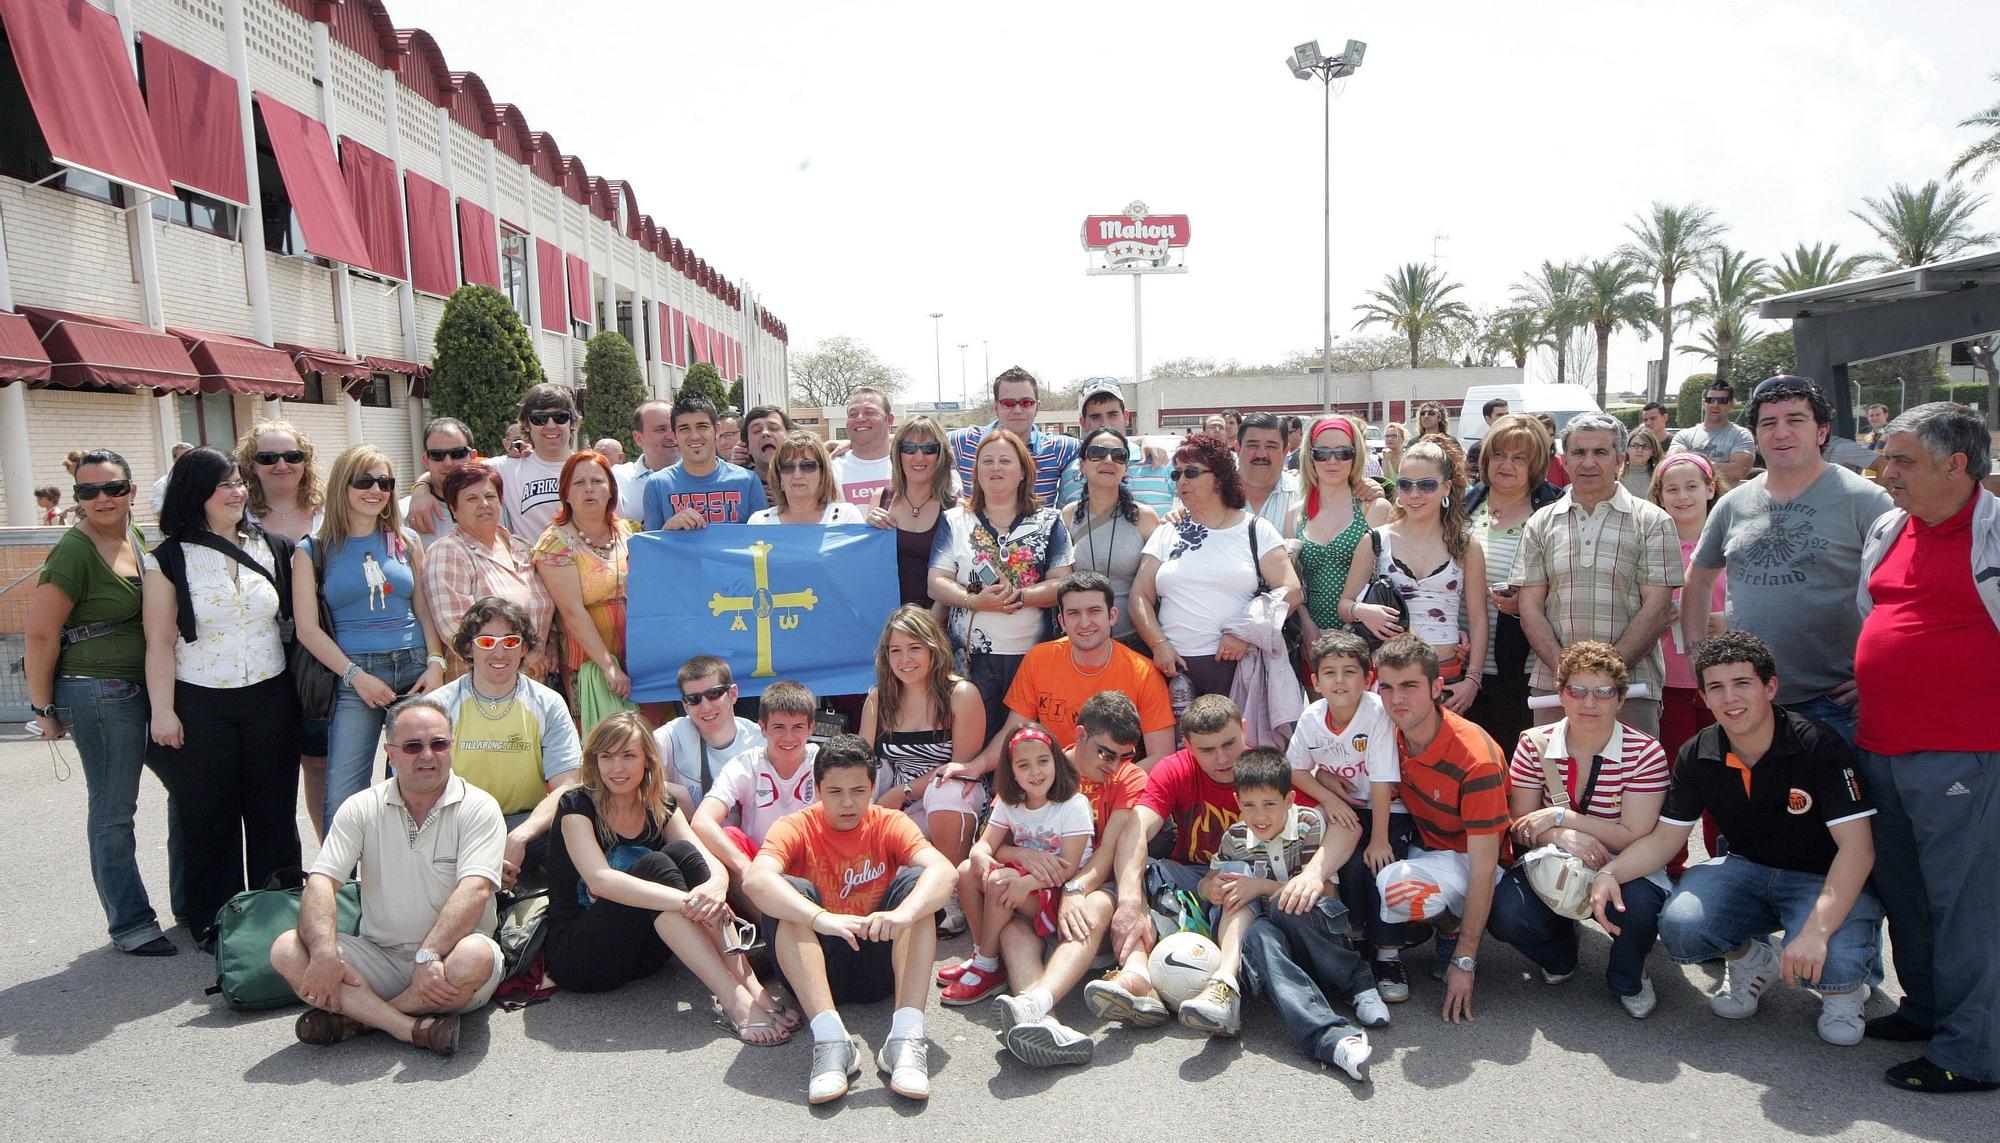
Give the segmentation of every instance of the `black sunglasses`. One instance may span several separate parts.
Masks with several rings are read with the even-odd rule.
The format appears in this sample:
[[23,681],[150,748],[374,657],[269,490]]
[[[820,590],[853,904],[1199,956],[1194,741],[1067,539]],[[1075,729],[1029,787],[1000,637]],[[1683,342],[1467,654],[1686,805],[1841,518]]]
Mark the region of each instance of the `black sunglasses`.
[[1110,460],[1122,464],[1129,463],[1129,454],[1125,448],[1107,445],[1091,445],[1082,450],[1084,460],[1095,462]]
[[804,473],[818,473],[821,469],[820,462],[816,459],[799,459],[779,462],[776,467],[781,474]]
[[689,693],[685,691],[682,695],[683,707],[692,708],[706,701],[716,701],[722,699],[728,692],[733,684],[723,684],[711,687],[699,692]]
[[1434,493],[1441,487],[1442,481],[1437,478],[1424,478],[1418,479],[1400,478],[1395,482],[1398,490],[1405,493],[1413,491],[1418,491],[1426,495]]
[[302,464],[306,458],[306,453],[302,450],[295,449],[282,451],[259,451],[252,454],[253,461],[258,464],[268,466],[274,465],[282,461],[289,464]]
[[1350,446],[1315,446],[1312,450],[1312,457],[1317,462],[1326,462],[1335,460],[1344,461],[1353,461],[1357,454],[1355,449]]
[[133,484],[128,478],[97,483],[75,483],[72,490],[74,501],[85,502],[96,499],[101,493],[112,498],[118,498],[130,493]]
[[1703,403],[1713,405],[1725,405],[1733,402],[1733,397],[1727,396],[1703,397]]
[[559,425],[569,425],[573,419],[572,413],[563,410],[553,411],[535,411],[527,414],[527,418],[530,424],[537,426],[542,426],[552,422]]
[[424,740],[407,740],[396,744],[396,749],[407,758],[417,758],[427,751],[436,755],[447,755],[452,745],[452,739],[440,736]]
[[923,442],[911,441],[904,441],[898,445],[898,451],[904,455],[918,455],[935,456],[941,452],[941,443],[934,441]]
[[1178,482],[1184,479],[1192,480],[1206,474],[1212,470],[1193,465],[1171,468],[1167,474],[1170,481]]
[[454,447],[456,448],[437,449],[427,448],[425,452],[427,457],[432,461],[441,462],[447,460],[462,460],[471,455],[472,451],[471,447]]
[[378,488],[382,491],[393,493],[396,488],[396,478],[392,476],[377,476],[366,474],[362,474],[350,478],[349,485],[352,489],[364,491],[373,487]]

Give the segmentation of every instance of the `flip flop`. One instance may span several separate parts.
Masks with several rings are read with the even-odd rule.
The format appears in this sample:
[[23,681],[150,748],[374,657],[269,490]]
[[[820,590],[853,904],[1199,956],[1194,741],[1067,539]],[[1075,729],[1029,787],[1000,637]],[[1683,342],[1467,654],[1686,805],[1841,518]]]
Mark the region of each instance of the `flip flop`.
[[765,1006],[764,1010],[779,1018],[780,1025],[794,1031],[805,1023],[802,1012],[783,991],[779,986],[759,983],[766,994],[778,1007]]
[[[781,1024],[770,1021],[754,1021],[738,1025],[726,1015],[719,1000],[712,1002],[711,1015],[717,1024],[730,1032],[745,1045],[756,1047],[774,1047],[788,1042],[795,1030],[784,1028]],[[782,1034],[778,1039],[767,1041],[753,1040],[746,1037],[744,1033],[757,1029],[768,1029]]]

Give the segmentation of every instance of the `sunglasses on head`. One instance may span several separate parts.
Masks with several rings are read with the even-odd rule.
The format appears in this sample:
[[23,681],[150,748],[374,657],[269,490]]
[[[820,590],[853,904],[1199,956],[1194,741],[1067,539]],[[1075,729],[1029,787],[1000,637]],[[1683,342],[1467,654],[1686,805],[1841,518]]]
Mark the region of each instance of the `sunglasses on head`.
[[364,491],[372,487],[377,488],[384,492],[394,492],[396,487],[396,478],[392,476],[378,476],[367,474],[362,474],[350,478],[349,485],[352,489]]
[[687,707],[693,707],[708,701],[716,701],[725,697],[733,684],[722,684],[711,687],[699,692],[683,692],[682,697],[683,705]]
[[452,745],[451,739],[440,736],[424,740],[407,740],[395,744],[395,748],[406,758],[416,758],[427,752],[436,755],[447,755]]
[[1612,685],[1605,685],[1593,687],[1586,687],[1579,684],[1566,684],[1562,689],[1572,699],[1581,700],[1587,697],[1595,698],[1601,700],[1608,700],[1618,695],[1619,688]]
[[472,639],[473,646],[480,650],[492,650],[496,648],[515,649],[521,647],[524,641],[523,636],[517,633],[502,635],[489,635],[485,634],[475,635]]
[[1405,493],[1416,491],[1428,495],[1436,492],[1442,486],[1442,481],[1437,478],[1422,478],[1418,479],[1400,478],[1396,480],[1396,486],[1399,491]]
[[1760,382],[1752,391],[1751,398],[1753,402],[1774,393],[1796,394],[1802,396],[1809,394],[1818,395],[1820,391],[1818,385],[1810,379],[1791,375],[1777,375]]
[[781,474],[806,473],[818,473],[821,469],[821,463],[816,459],[808,459],[787,460],[779,462],[776,467]]
[[295,449],[280,451],[259,451],[252,454],[253,461],[260,465],[271,466],[281,462],[297,465],[304,462],[307,454],[302,450]]
[[1000,399],[995,402],[998,407],[1010,410],[1035,407],[1038,403],[1038,398],[1030,397],[1028,398],[1012,398]]
[[1129,463],[1129,456],[1127,450],[1118,446],[1106,445],[1092,445],[1083,449],[1082,455],[1085,460],[1094,462],[1111,461],[1121,464]]
[[554,410],[552,411],[535,411],[527,414],[527,419],[530,424],[537,426],[547,425],[552,422],[558,425],[569,425],[573,419],[572,414],[565,410]]
[[1351,446],[1314,446],[1312,450],[1313,459],[1317,462],[1340,461],[1352,461],[1357,454],[1356,449]]
[[1178,482],[1184,479],[1192,480],[1206,474],[1212,470],[1193,465],[1171,468],[1167,474],[1170,481]]
[[132,483],[128,478],[97,483],[75,483],[72,490],[74,501],[85,502],[96,499],[101,493],[112,498],[122,497],[131,491]]
[[425,452],[430,461],[441,462],[447,460],[463,460],[470,456],[473,450],[469,447],[457,447],[440,449],[426,448]]

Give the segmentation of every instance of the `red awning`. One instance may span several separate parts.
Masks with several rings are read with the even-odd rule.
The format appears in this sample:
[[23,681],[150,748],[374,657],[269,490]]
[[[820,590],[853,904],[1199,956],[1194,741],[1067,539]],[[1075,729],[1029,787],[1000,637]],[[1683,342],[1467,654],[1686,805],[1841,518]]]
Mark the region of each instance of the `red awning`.
[[685,368],[688,364],[688,347],[685,314],[675,308],[671,313],[672,353],[672,361],[675,366]]
[[336,380],[344,390],[351,394],[358,394],[373,384],[373,370],[364,362],[334,351],[288,343],[280,343],[275,347],[290,356],[294,367],[301,377],[316,374]]
[[149,34],[141,39],[147,103],[154,134],[173,182],[189,189],[242,207],[248,196],[242,135],[238,117],[237,86],[233,77]]
[[567,273],[570,311],[574,320],[589,323],[593,315],[592,294],[592,284],[588,264],[583,258],[565,254],[565,261]]
[[180,339],[201,376],[201,387],[204,392],[227,392],[296,399],[304,397],[304,386],[287,353],[248,339],[170,326],[168,332]]
[[15,381],[44,382],[50,379],[51,365],[38,337],[26,318],[16,313],[0,311],[0,385]]
[[349,138],[342,137],[340,156],[346,187],[369,258],[368,267],[385,276],[402,279],[408,276],[403,234],[402,203],[393,162],[387,157]]
[[291,205],[305,239],[308,252],[328,260],[362,268],[372,268],[372,260],[360,225],[355,216],[326,126],[263,92],[254,95]]
[[460,239],[462,280],[467,284],[484,285],[499,290],[501,283],[494,213],[461,197],[457,204]]
[[428,376],[430,370],[429,366],[415,362],[383,356],[367,355],[363,359],[370,368],[377,371],[403,374],[411,377]]
[[201,376],[179,339],[141,324],[117,319],[25,306],[19,312],[28,319],[52,365],[50,383],[68,387],[91,385],[152,390],[157,393],[199,393]]
[[562,253],[555,245],[537,237],[536,242],[537,295],[540,312],[540,325],[545,330],[561,333],[568,331],[568,306]]
[[416,290],[442,296],[452,293],[457,283],[452,264],[453,245],[451,232],[452,218],[450,194],[444,187],[413,172],[405,172],[412,283]]
[[169,169],[156,139],[126,49],[126,42],[115,16],[85,0],[0,0],[0,17],[42,136],[55,163],[172,197]]
[[671,308],[663,303],[658,303],[658,336],[661,348],[661,359],[663,364],[672,364],[673,360]]

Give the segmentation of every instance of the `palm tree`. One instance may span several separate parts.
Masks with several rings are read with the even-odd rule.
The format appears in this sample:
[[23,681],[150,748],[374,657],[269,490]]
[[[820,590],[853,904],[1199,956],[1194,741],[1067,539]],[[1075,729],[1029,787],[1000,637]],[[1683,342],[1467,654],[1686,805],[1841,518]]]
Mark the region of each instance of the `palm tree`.
[[1809,247],[1802,243],[1797,244],[1792,252],[1781,255],[1781,264],[1770,271],[1769,280],[1776,293],[1788,293],[1835,284],[1856,277],[1868,264],[1868,257],[1860,255],[1839,257],[1839,243],[1816,243]]
[[1681,352],[1714,359],[1716,382],[1728,382],[1734,352],[1761,339],[1764,334],[1750,325],[1750,306],[1769,293],[1766,277],[1767,264],[1762,259],[1751,257],[1744,251],[1721,247],[1697,272],[1703,294],[1689,306],[1693,316],[1708,323],[1696,345],[1682,347]]
[[1611,334],[1621,328],[1643,329],[1652,322],[1654,310],[1648,274],[1622,255],[1608,259],[1595,259],[1582,269],[1578,278],[1577,300],[1581,319],[1595,331],[1597,337],[1595,371],[1597,403],[1603,408],[1607,398],[1608,347]]
[[[1948,178],[1955,177],[1968,167],[1972,168],[1972,178],[1974,182],[1981,180],[1987,171],[2000,164],[2000,100],[1958,123],[1959,127],[1986,128],[1989,132],[1985,138],[1969,146],[1953,163],[1946,173]],[[2000,83],[2000,70],[1991,74],[1993,82]]]
[[1518,305],[1531,311],[1539,318],[1556,354],[1556,384],[1567,383],[1567,350],[1571,335],[1583,321],[1578,294],[1580,271],[1573,262],[1555,263],[1545,260],[1538,269],[1526,275],[1525,280],[1514,288],[1513,295]]
[[1943,187],[1934,179],[1913,192],[1908,184],[1896,183],[1884,198],[1864,198],[1866,211],[1851,211],[1852,215],[1866,224],[1887,247],[1886,252],[1869,256],[1870,264],[1884,269],[1921,266],[1950,257],[1970,247],[1981,246],[2000,241],[2000,235],[1973,231],[1973,217],[1985,200],[1985,196],[1975,196],[1961,186]]
[[1527,357],[1537,349],[1554,347],[1547,327],[1539,314],[1530,307],[1512,306],[1497,310],[1488,316],[1480,338],[1481,349],[1496,356],[1505,355],[1511,358],[1515,368],[1525,370]]
[[1678,206],[1655,201],[1647,213],[1626,226],[1633,239],[1618,251],[1646,270],[1660,288],[1660,302],[1655,314],[1662,335],[1661,370],[1656,386],[1648,394],[1649,400],[1662,401],[1671,355],[1676,308],[1672,297],[1677,279],[1693,270],[1713,250],[1726,227],[1715,219],[1711,209],[1696,202]]
[[1427,263],[1410,263],[1384,277],[1382,288],[1369,291],[1370,302],[1354,307],[1365,315],[1355,325],[1356,329],[1381,322],[1407,337],[1411,369],[1419,367],[1421,344],[1426,335],[1449,324],[1466,323],[1474,320],[1472,311],[1465,303],[1448,297],[1461,288]]

